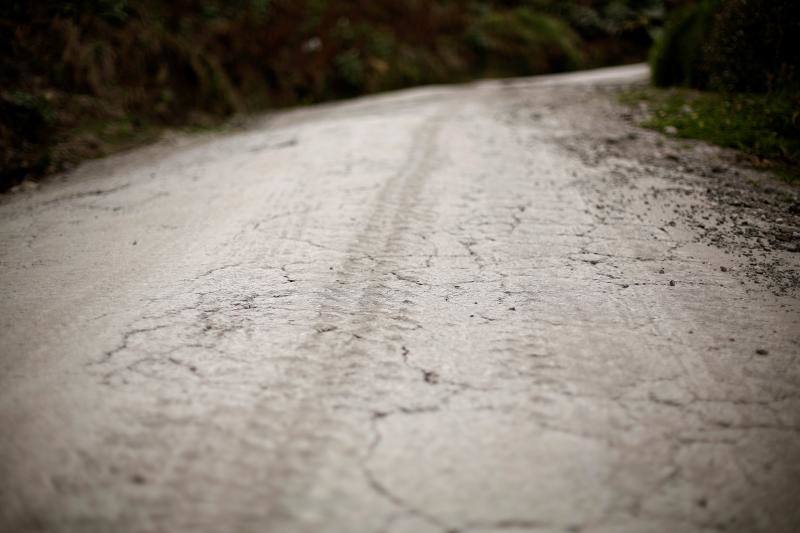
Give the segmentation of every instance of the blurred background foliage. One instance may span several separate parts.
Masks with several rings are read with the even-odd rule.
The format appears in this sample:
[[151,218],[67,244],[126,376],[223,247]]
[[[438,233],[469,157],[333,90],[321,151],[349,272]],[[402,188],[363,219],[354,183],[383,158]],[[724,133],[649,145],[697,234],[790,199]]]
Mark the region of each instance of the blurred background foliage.
[[785,91],[797,84],[798,1],[794,0],[39,0],[5,0],[0,15],[0,188],[6,188],[26,177],[65,169],[78,161],[150,139],[166,126],[212,126],[231,114],[335,99],[422,84],[461,81],[483,77],[530,75],[643,61],[656,41],[651,57],[656,84],[743,91]]
[[77,0],[5,0],[0,17],[0,182],[6,188],[27,176],[60,170],[85,159],[147,139],[164,126],[208,126],[233,113],[309,103],[428,83],[461,81],[480,77],[530,75],[643,60],[663,15],[662,0]]
[[681,85],[695,88],[737,92],[763,93],[799,89],[800,81],[800,4],[797,0],[701,0],[693,2],[685,2],[672,13],[651,54],[654,83],[659,86]]

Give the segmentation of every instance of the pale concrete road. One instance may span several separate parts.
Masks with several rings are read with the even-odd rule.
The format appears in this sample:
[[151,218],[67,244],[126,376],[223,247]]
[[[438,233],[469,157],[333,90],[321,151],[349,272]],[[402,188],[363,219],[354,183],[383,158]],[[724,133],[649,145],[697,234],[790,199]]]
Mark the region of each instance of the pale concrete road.
[[[752,201],[732,207],[714,197],[712,182],[749,179],[716,149],[673,141],[639,129],[621,117],[610,87],[644,79],[644,67],[636,66],[571,76],[419,89],[272,115],[238,132],[175,140],[84,166],[70,176],[0,200],[0,530],[87,532],[552,532],[799,531],[800,519],[800,321],[796,252],[707,234],[710,227],[762,223]],[[797,200],[796,191],[766,181],[759,189]]]

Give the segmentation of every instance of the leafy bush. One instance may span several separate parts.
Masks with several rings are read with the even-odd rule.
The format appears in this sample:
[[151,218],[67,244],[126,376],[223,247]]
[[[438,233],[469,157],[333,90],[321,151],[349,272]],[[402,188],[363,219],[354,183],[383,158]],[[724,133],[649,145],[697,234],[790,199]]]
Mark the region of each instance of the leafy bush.
[[706,47],[713,28],[715,12],[718,6],[718,0],[702,0],[697,3],[678,10],[671,16],[651,52],[652,81],[657,86],[686,86],[698,88],[707,87],[709,78],[708,65],[706,55]]
[[800,87],[800,21],[800,3],[796,0],[702,0],[674,12],[656,43],[651,55],[653,83],[658,86],[685,86],[737,92],[765,92]]
[[586,44],[583,48],[585,61],[588,66],[606,65],[613,62],[620,63],[638,62],[644,60],[653,40],[654,32],[662,25],[664,14],[664,0],[584,0],[580,1],[546,0],[527,0],[526,5],[536,11],[554,16],[567,23]]
[[25,92],[18,92],[9,94],[0,94],[0,183],[15,183],[21,180],[26,174],[39,172],[45,169],[49,163],[50,151],[53,140],[50,134],[50,128],[53,118],[53,112],[49,105],[43,98]]
[[800,85],[800,2],[796,0],[727,0],[722,6],[711,33],[707,49],[708,67],[711,74],[711,83],[715,88],[732,91],[747,92],[765,92],[792,88],[797,89]]
[[562,71],[576,68],[582,63],[578,37],[565,23],[553,17],[537,13],[525,8],[519,8],[508,11],[489,11],[476,21],[468,33],[468,38],[478,56],[480,68],[485,75],[494,76],[509,76]]

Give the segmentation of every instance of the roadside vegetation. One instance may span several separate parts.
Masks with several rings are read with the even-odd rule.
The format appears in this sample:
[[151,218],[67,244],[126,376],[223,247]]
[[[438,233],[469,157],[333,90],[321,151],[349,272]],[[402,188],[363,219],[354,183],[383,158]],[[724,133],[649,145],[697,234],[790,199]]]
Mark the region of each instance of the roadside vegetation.
[[310,103],[423,84],[460,81],[489,76],[531,75],[644,60],[663,15],[663,0],[97,0],[9,0],[0,14],[0,189],[6,189],[26,179],[65,169],[80,161],[155,138],[166,127],[210,127],[233,114]]
[[753,165],[771,169],[790,181],[800,182],[800,52],[800,3],[793,0],[703,0],[687,3],[672,12],[651,54],[653,88],[628,92],[622,96],[624,102],[646,106],[649,117],[643,125],[680,137],[702,139],[722,146],[735,148],[749,155]]

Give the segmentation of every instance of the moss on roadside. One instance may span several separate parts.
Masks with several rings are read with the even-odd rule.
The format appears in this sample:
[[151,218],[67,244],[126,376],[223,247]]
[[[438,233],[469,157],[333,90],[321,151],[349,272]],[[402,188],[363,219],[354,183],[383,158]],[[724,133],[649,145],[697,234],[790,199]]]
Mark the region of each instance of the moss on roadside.
[[666,89],[646,88],[623,93],[620,98],[623,103],[631,105],[647,105],[648,115],[642,126],[673,134],[682,138],[700,139],[720,146],[737,149],[749,155],[755,165],[769,169],[788,181],[800,184],[800,98],[794,94],[735,94],[698,91],[680,88]]

